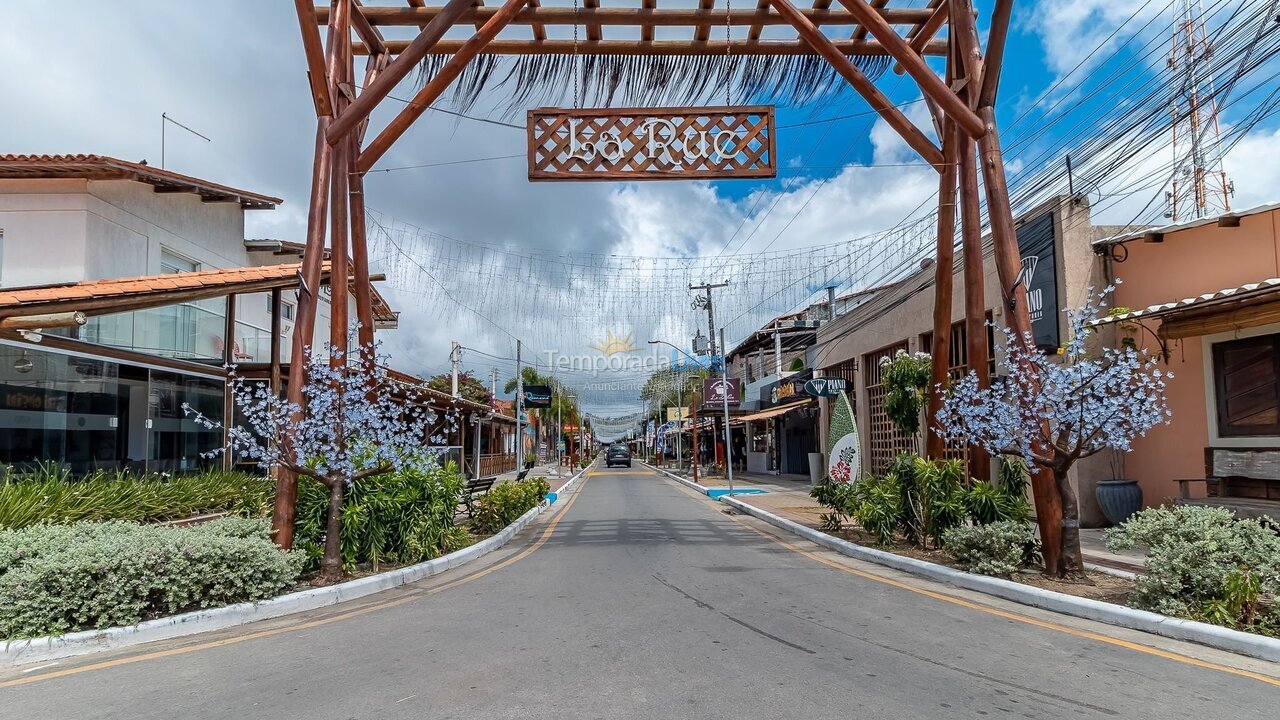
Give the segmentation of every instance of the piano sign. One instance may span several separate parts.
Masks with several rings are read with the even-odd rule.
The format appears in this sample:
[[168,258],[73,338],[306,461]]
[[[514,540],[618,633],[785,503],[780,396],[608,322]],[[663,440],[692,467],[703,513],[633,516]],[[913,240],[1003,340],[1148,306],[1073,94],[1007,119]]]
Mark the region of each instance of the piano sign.
[[773,106],[725,106],[693,108],[568,109],[554,108],[534,109],[528,113],[528,172],[530,181],[567,180],[624,180],[775,178],[775,115]]

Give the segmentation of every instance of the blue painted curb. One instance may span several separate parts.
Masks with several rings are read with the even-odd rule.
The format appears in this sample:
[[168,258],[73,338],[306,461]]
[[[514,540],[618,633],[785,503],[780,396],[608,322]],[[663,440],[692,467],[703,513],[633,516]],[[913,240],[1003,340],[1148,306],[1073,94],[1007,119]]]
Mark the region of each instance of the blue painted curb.
[[[732,492],[732,496],[747,495],[758,495],[767,494],[767,491],[761,488],[751,488],[735,488]],[[707,488],[706,493],[710,498],[719,500],[722,497],[730,495],[729,488]]]

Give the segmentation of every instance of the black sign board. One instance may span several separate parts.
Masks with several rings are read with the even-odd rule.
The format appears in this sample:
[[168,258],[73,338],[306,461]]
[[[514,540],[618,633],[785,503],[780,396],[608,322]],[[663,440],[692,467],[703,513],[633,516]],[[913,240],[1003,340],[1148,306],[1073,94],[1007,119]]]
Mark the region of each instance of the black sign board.
[[1026,288],[1034,341],[1037,347],[1048,352],[1056,352],[1061,343],[1059,325],[1059,304],[1055,247],[1055,228],[1054,215],[1050,212],[1028,221],[1019,226],[1016,233],[1020,255],[1022,259],[1019,282]]
[[804,392],[808,395],[816,397],[832,397],[847,390],[847,381],[842,378],[823,378],[814,378],[806,382],[804,386]]
[[551,407],[552,394],[552,387],[543,385],[529,385],[523,387],[523,408],[546,408]]

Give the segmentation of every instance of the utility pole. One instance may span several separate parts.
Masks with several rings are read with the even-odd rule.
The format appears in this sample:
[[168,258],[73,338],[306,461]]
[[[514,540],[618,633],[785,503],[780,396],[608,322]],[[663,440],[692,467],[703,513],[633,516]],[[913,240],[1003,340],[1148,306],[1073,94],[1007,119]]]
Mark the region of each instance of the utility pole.
[[712,294],[712,289],[726,287],[730,284],[726,281],[721,283],[696,285],[690,285],[689,290],[703,290],[707,294],[697,296],[693,303],[693,308],[706,309],[708,317],[708,340],[710,344],[710,354],[714,357],[717,353]]
[[516,398],[514,404],[514,410],[516,418],[516,448],[517,468],[522,470],[525,460],[523,454],[522,416],[523,400],[523,383],[521,361],[521,341],[517,338],[516,343]]
[[[726,359],[722,357],[722,375],[724,385],[721,392],[723,403],[725,448],[726,468],[728,482],[729,496],[733,496],[733,477],[732,458],[731,435],[728,397],[730,386],[730,381]],[[725,346],[724,328],[720,329],[720,345],[723,350]]]
[[775,319],[774,324],[774,354],[775,374],[780,377],[783,371],[782,358],[782,350],[780,330],[780,320]]
[[452,395],[455,399],[459,397],[459,368],[461,351],[460,344],[456,341],[452,341],[450,356],[451,368]]
[[682,427],[684,420],[684,412],[683,399],[685,387],[684,388],[683,363],[677,371],[677,430],[676,434],[677,456],[677,471],[682,472]]
[[496,398],[496,388],[499,370],[496,367],[491,369],[491,397]]

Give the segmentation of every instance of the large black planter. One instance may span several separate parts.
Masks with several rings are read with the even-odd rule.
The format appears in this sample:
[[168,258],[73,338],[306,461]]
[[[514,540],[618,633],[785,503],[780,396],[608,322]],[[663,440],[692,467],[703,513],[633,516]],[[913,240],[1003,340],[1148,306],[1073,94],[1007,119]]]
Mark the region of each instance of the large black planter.
[[1136,480],[1119,479],[1098,481],[1095,490],[1096,498],[1103,513],[1113,525],[1118,525],[1126,520],[1142,508],[1143,493]]

